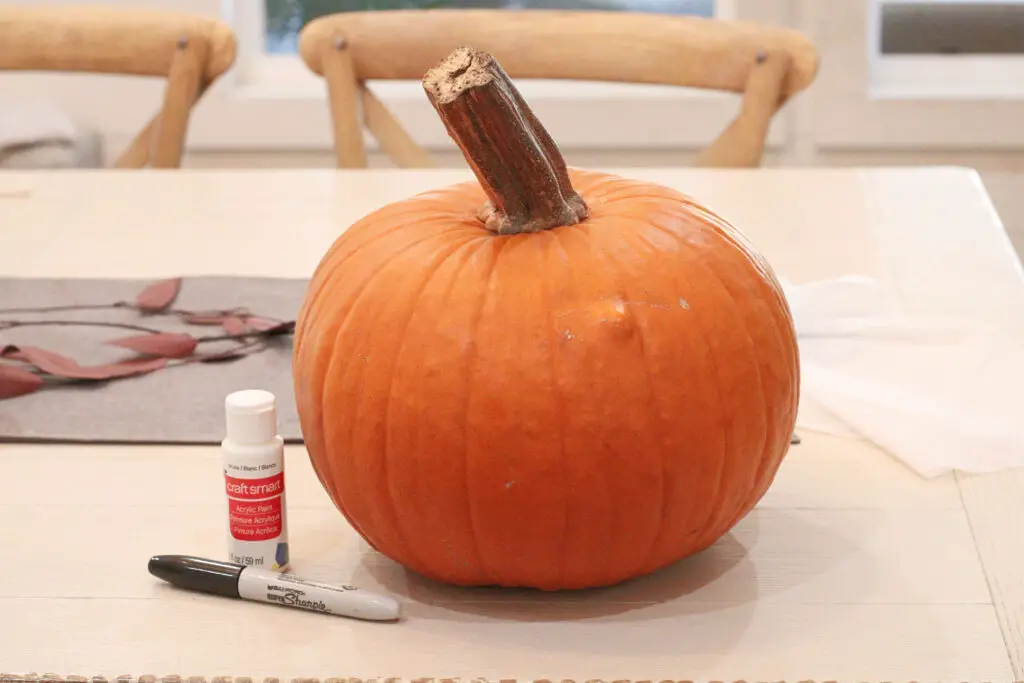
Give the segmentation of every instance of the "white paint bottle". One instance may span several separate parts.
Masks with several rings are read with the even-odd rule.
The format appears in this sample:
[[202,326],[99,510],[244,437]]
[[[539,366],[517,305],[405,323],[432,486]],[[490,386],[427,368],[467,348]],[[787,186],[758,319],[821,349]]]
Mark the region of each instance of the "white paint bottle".
[[225,399],[226,435],[221,444],[223,459],[223,471],[228,513],[228,560],[239,565],[273,571],[284,571],[289,563],[283,441],[277,430],[276,399],[272,393],[261,390],[243,390],[231,393]]

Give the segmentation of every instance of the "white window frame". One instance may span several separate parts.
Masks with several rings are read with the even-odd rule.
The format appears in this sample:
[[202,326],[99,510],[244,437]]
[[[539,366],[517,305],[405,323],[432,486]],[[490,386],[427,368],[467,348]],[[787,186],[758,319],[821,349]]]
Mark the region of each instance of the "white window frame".
[[[884,99],[993,100],[1018,100],[1024,98],[1024,56],[1006,55],[881,55],[880,24],[882,4],[914,5],[963,3],[963,0],[868,0],[867,30],[869,65],[869,93],[876,99]],[[970,0],[977,5],[1016,3],[1024,5],[1024,0]]]
[[[234,27],[240,43],[236,62],[195,107],[191,118],[187,146],[189,151],[226,152],[320,152],[332,150],[330,117],[324,80],[305,70],[297,57],[275,61],[262,55],[261,0],[106,0],[107,4],[150,7],[187,11],[224,19]],[[624,84],[523,81],[517,84],[560,146],[568,150],[696,150],[708,145],[738,112],[739,95],[682,88]],[[101,129],[113,154],[129,141],[156,111],[164,88],[160,79],[135,79],[112,76],[5,74],[2,98],[44,100],[64,107],[79,119]],[[411,135],[429,150],[455,150],[419,85],[399,82],[369,82],[371,86]],[[730,17],[788,26],[792,0],[720,0]],[[786,141],[788,117],[780,113],[774,120],[766,142],[769,149],[779,149]],[[4,0],[18,4],[51,4],[92,0]],[[367,148],[376,149],[375,141],[367,135]]]
[[821,52],[823,71],[814,88],[814,112],[810,118],[814,144],[822,151],[890,149],[973,150],[1004,150],[1024,146],[1024,58],[1013,55],[880,55],[878,24],[881,2],[917,3],[956,0],[846,0],[811,4],[815,36]]

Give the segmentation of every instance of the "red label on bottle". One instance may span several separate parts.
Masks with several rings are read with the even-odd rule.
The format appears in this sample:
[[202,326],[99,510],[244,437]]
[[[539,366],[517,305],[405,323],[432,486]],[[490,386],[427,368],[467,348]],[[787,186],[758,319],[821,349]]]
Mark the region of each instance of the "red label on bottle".
[[226,492],[229,499],[246,500],[257,500],[270,498],[281,495],[284,490],[284,478],[283,472],[265,478],[251,479],[242,479],[225,475]]
[[268,500],[252,501],[230,499],[228,503],[229,511],[229,526],[232,537],[237,540],[246,541],[260,541],[275,538],[281,534],[283,525],[282,500],[279,496]]

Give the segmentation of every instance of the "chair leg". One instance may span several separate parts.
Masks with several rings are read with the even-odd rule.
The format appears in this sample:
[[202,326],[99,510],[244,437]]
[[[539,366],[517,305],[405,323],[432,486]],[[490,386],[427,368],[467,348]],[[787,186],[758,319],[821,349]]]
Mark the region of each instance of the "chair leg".
[[[163,124],[164,115],[168,107],[171,92],[175,85],[172,79],[174,75],[172,66],[172,72],[169,76],[164,103],[160,110],[135,137],[115,161],[114,167],[121,169],[133,169],[144,168],[155,159],[155,147],[158,143],[157,136],[174,130],[174,123],[169,127]],[[178,116],[179,125],[184,124],[180,134],[180,143],[176,154],[172,148],[168,153],[170,158],[177,157],[177,162],[172,165],[175,167],[180,166],[189,116],[192,108],[202,97],[212,84],[202,77],[190,98],[191,102],[185,111],[184,119]],[[176,55],[175,64],[178,60],[180,52]],[[201,65],[198,72],[201,76]]]
[[342,168],[366,168],[367,159],[360,120],[358,114],[358,85],[354,65],[345,39],[339,36],[323,58],[323,73],[327,84],[337,167]]
[[762,164],[767,135],[773,118],[782,103],[782,93],[791,62],[788,53],[759,54],[758,63],[751,71],[743,97],[740,113],[733,121],[697,159],[695,165],[701,167],[713,167],[756,168]]
[[155,136],[151,164],[155,168],[179,168],[183,157],[191,111],[198,98],[202,87],[206,45],[202,41],[183,38],[179,43],[170,71],[162,110]]
[[121,169],[137,169],[145,167],[150,157],[150,152],[159,121],[160,114],[158,112],[149,122],[133,139],[132,141],[116,159],[114,163],[114,168]]
[[374,136],[385,153],[401,168],[430,168],[434,166],[429,155],[405,130],[387,108],[363,83],[359,83],[362,98],[363,110],[366,127]]

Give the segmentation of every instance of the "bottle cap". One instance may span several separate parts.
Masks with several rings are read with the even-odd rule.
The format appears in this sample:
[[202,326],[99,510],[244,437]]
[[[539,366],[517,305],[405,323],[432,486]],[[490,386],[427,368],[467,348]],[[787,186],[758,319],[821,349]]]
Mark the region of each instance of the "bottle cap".
[[226,439],[238,445],[258,445],[273,441],[277,435],[276,399],[272,393],[262,390],[241,390],[230,394],[225,398],[226,421]]

